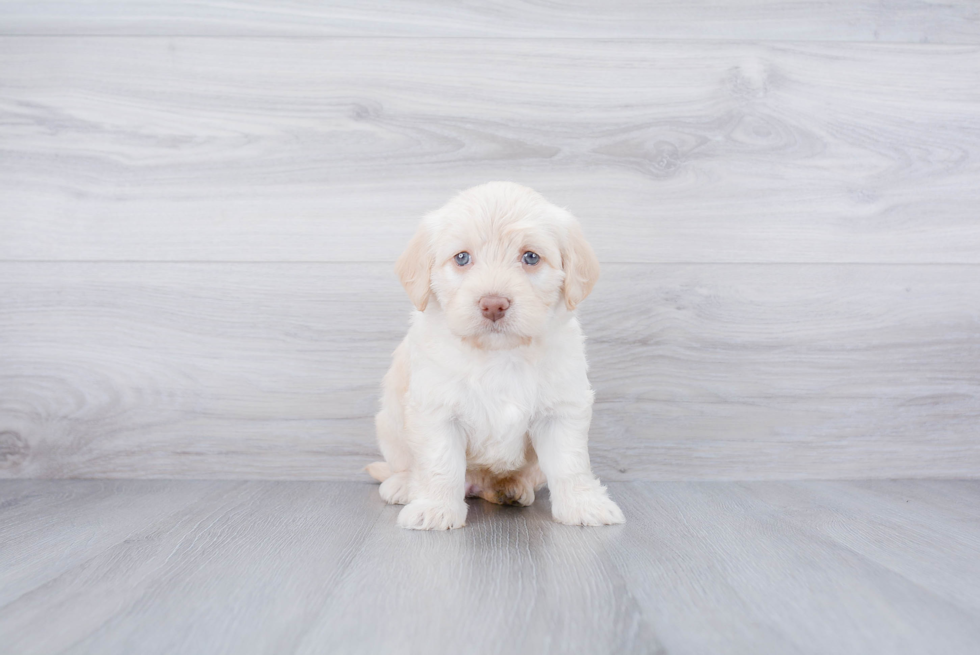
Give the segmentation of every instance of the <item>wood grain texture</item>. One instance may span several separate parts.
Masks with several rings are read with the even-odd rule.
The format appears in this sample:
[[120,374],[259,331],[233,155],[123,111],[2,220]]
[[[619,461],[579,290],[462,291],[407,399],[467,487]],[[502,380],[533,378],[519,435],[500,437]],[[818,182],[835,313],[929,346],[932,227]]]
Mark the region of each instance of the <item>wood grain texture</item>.
[[[750,493],[780,511],[787,510],[782,518],[820,533],[888,569],[931,590],[935,596],[980,615],[980,593],[975,589],[965,589],[960,585],[963,579],[980,580],[980,535],[955,529],[932,532],[929,528],[930,522],[937,519],[951,526],[961,525],[980,526],[980,504],[976,503],[977,484],[942,485],[940,497],[926,485],[905,485],[891,481],[874,481],[855,484],[824,483],[819,486],[820,498],[815,502],[811,489],[791,484],[754,487]],[[867,518],[869,505],[874,508],[874,516]]]
[[325,3],[310,1],[235,0],[231,2],[207,2],[143,0],[78,2],[51,0],[3,0],[0,4],[0,34],[222,35],[309,36],[657,38],[888,41],[945,43],[980,42],[980,14],[975,3],[965,0],[938,3],[912,0],[900,2],[786,0],[767,2],[760,0],[675,0],[652,2],[633,0],[563,2],[559,5],[544,2],[436,3],[420,0],[405,2],[344,0]]
[[[97,513],[84,501],[87,482],[59,487],[60,506],[10,523],[0,519],[0,556],[2,577],[33,581],[35,585],[0,606],[1,651],[7,653],[106,652],[231,652],[294,653],[297,629],[313,619],[377,519],[381,506],[362,493],[352,493],[337,485],[196,482],[114,483],[116,506]],[[53,572],[41,564],[44,558],[54,558],[73,547],[72,521],[101,534],[107,525],[115,534],[113,539],[103,537],[87,558]],[[194,502],[179,512],[161,512],[133,502],[149,492],[159,501],[194,494]],[[10,543],[3,537],[14,528],[23,535],[12,544],[33,546],[32,555],[14,560],[6,557]],[[44,495],[44,487],[36,483],[12,487],[16,492]],[[52,630],[52,617],[57,617],[58,627]]]
[[[247,264],[5,263],[0,274],[0,447],[3,477],[173,477],[361,479],[361,467],[376,457],[372,422],[380,380],[406,327],[409,304],[387,264]],[[976,266],[704,265],[606,265],[600,284],[581,308],[597,402],[590,443],[596,470],[608,479],[720,479],[976,477],[980,468],[980,379],[976,357],[980,349],[980,277]]]
[[[969,605],[951,599],[927,581],[906,577],[944,548],[948,535],[976,543],[977,523],[962,523],[943,514],[923,511],[907,493],[917,482],[892,482],[887,501],[848,483],[811,482],[790,484],[726,483],[630,484],[628,493],[616,495],[628,517],[641,516],[642,527],[619,542],[612,556],[627,580],[643,580],[633,586],[636,601],[653,620],[667,652],[879,653],[970,651],[980,625],[975,616],[976,589],[960,588]],[[877,534],[881,552],[895,553],[888,565],[851,548],[851,540],[838,540],[824,531],[828,520],[840,530],[862,532],[898,503],[914,508],[901,515],[898,531]],[[973,580],[975,554],[951,549],[941,568],[958,572],[960,581]],[[975,483],[950,482],[946,489],[966,485],[972,495],[979,492]],[[851,499],[846,508],[840,506],[844,497]]]
[[456,190],[496,178],[526,183],[579,215],[603,262],[799,262],[980,263],[980,124],[980,50],[975,46],[473,39],[75,38],[0,38],[0,260],[267,261],[394,261],[423,213],[438,207]]
[[[726,653],[759,655],[809,653],[972,654],[980,634],[979,523],[962,517],[980,505],[980,484],[967,481],[736,483],[613,483],[609,490],[628,514],[626,525],[599,529],[570,528],[550,522],[547,493],[523,510],[471,501],[467,527],[447,533],[415,533],[395,527],[396,507],[383,507],[375,485],[352,483],[2,481],[0,489],[0,590],[15,579],[21,590],[0,602],[0,652],[24,655],[202,652],[219,653],[547,653]],[[48,568],[85,532],[110,534],[55,572]],[[160,500],[196,497],[177,513]]]
[[[94,557],[126,540],[134,532],[144,528],[148,516],[166,520],[188,513],[201,496],[211,495],[222,486],[227,489],[237,485],[188,480],[178,485],[124,481],[87,481],[54,487],[30,483],[5,484],[0,487],[0,552],[2,583],[0,587],[0,606],[4,606],[55,580],[68,571],[84,566]],[[5,638],[0,650],[13,652],[6,640],[7,632],[0,629]]]

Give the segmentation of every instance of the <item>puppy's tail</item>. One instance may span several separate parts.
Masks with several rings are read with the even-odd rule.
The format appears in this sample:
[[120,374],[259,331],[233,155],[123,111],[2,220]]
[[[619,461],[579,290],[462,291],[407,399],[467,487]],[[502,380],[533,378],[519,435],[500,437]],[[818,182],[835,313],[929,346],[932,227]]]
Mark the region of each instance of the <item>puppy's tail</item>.
[[369,475],[379,482],[383,482],[389,478],[392,474],[391,466],[386,462],[382,461],[380,462],[374,462],[366,466],[365,469]]

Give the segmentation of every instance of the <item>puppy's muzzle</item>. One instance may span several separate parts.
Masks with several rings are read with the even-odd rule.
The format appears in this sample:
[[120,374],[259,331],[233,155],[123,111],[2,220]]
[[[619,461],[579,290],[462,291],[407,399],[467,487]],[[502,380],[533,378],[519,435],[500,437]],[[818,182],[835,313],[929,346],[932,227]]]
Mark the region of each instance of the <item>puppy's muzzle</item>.
[[493,295],[489,295],[481,298],[479,304],[483,316],[491,321],[495,322],[503,318],[510,305],[510,300],[501,296]]

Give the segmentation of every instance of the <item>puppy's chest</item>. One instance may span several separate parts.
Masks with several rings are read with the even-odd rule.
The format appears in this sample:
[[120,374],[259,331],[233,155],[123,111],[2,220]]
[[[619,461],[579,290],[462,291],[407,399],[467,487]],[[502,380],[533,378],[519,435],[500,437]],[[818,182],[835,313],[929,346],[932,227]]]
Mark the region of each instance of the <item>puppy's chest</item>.
[[465,432],[467,439],[467,457],[471,464],[502,470],[513,470],[523,465],[528,427],[536,411],[539,392],[537,379],[531,367],[524,362],[504,361],[479,368],[467,377],[454,408],[458,422]]

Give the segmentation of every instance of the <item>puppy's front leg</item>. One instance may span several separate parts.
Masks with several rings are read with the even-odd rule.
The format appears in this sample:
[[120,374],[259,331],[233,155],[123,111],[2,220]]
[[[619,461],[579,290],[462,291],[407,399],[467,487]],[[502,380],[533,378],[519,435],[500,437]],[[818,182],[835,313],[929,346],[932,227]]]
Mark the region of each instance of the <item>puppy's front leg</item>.
[[536,421],[531,425],[530,435],[539,461],[539,465],[546,478],[550,492],[553,518],[558,522],[571,525],[597,526],[624,523],[625,519],[621,510],[608,496],[606,490],[592,472],[588,451],[588,432],[591,419],[591,409],[571,416],[547,416]]
[[403,528],[423,530],[453,529],[464,526],[467,510],[465,499],[465,479],[466,469],[465,438],[453,423],[451,416],[440,413],[407,412],[408,438],[413,452],[415,489],[414,499],[402,509],[398,517],[398,524]]

